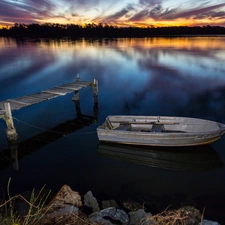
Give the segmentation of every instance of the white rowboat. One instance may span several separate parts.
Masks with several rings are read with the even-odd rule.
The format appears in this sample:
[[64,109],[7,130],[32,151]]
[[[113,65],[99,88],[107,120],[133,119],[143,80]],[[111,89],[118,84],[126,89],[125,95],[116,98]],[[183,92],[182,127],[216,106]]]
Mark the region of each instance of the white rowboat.
[[161,146],[192,146],[197,145],[210,144],[220,139],[225,132],[225,124],[220,123],[208,120],[194,118],[182,117],[154,116],[134,116],[116,115],[114,116],[108,116],[103,124],[97,128],[97,134],[100,141],[104,141],[108,142],[125,144],[138,145]]

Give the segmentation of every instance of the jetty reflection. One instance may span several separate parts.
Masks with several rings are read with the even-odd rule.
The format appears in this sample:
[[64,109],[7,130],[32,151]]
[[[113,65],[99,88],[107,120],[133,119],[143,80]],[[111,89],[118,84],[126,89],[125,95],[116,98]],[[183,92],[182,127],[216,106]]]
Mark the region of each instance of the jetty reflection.
[[218,153],[215,151],[211,145],[194,146],[182,147],[166,147],[144,146],[138,146],[118,144],[106,143],[101,142],[98,149],[98,154],[106,157],[118,160],[154,167],[173,170],[188,171],[208,171],[223,167],[224,165],[220,158]]
[[0,151],[0,171],[5,169],[12,164],[15,170],[19,170],[19,165],[18,161],[24,157],[31,154],[36,151],[56,141],[65,136],[75,132],[96,122],[98,118],[98,104],[96,101],[93,108],[94,110],[94,116],[86,115],[81,113],[80,105],[80,101],[79,100],[73,101],[75,105],[76,113],[76,118],[72,119],[60,124],[53,128],[41,133],[34,136],[26,140],[20,142],[16,141],[8,141],[8,148]]

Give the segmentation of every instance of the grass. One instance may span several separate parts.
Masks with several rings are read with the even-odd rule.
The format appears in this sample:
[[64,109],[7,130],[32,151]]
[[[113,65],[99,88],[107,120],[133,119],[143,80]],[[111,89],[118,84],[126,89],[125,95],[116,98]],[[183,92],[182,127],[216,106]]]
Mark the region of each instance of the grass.
[[[44,208],[50,194],[50,190],[47,194],[43,194],[44,186],[42,188],[36,195],[35,193],[35,189],[32,190],[31,195],[29,200],[28,200],[20,194],[12,197],[11,198],[9,189],[11,178],[10,178],[8,182],[7,189],[8,200],[4,200],[4,202],[0,205],[0,209],[2,212],[3,219],[0,222],[1,225],[33,225],[38,224],[38,223],[48,211],[48,208]],[[15,203],[17,199],[21,199],[28,204],[28,210],[25,216],[21,216],[17,214],[14,209]]]

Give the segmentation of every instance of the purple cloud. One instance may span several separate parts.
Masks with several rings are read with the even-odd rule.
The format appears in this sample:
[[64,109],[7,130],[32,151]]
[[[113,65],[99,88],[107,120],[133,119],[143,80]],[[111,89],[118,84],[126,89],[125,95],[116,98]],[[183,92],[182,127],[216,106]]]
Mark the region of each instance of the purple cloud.
[[134,9],[133,8],[132,6],[126,6],[128,7],[124,8],[117,12],[111,15],[105,17],[99,20],[102,22],[106,22],[106,23],[110,22],[114,22],[119,19],[123,17],[123,16],[127,16],[130,11]]
[[139,4],[142,5],[153,6],[162,4],[163,1],[161,0],[139,0]]
[[23,23],[27,24],[32,23],[38,23],[41,21],[48,21],[51,19],[55,19],[55,21],[69,21],[70,23],[91,22],[98,22],[114,24],[124,24],[128,22],[133,22],[144,25],[146,20],[151,19],[155,21],[173,21],[177,19],[187,19],[198,20],[203,19],[210,20],[214,26],[216,24],[224,25],[225,21],[225,10],[224,12],[225,3],[216,4],[209,6],[209,2],[205,2],[197,7],[188,8],[188,5],[183,7],[174,5],[165,9],[164,0],[136,0],[131,3],[127,0],[122,1],[118,0],[107,0],[109,1],[101,0],[26,0],[16,0],[12,1],[6,0],[1,0],[0,15],[0,21],[2,25],[5,20],[5,24],[19,23]]
[[159,15],[158,19],[165,20],[170,20],[182,18],[188,19],[191,18],[197,18],[203,14],[209,13],[209,12],[213,13],[215,11],[212,11],[221,8],[225,6],[225,3],[221,4],[218,4],[213,6],[209,6],[200,8],[197,8],[189,10],[183,11],[179,11],[179,9],[167,10],[160,15]]
[[51,4],[46,0],[41,0],[37,1],[33,0],[26,0],[21,3],[20,1],[16,1],[12,2],[4,1],[1,3],[0,14],[0,20],[9,22],[28,23],[32,23],[36,21],[38,19],[44,18],[52,16],[51,13],[54,9],[54,6]]

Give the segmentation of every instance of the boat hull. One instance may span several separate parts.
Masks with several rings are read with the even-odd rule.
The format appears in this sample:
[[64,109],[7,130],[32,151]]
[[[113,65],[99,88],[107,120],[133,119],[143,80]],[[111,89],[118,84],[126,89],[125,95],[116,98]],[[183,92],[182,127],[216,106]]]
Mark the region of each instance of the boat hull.
[[[188,127],[187,132],[184,132],[173,130],[173,132],[151,132],[152,127],[146,130],[146,124],[150,124],[149,127],[158,117],[153,118],[151,117],[145,117],[146,123],[142,122],[142,117],[135,117],[131,120],[132,117],[127,118],[123,116],[122,118],[113,116],[111,118],[109,115],[108,119],[112,121],[112,127],[110,128],[105,124],[97,128],[97,132],[99,140],[103,142],[110,142],[122,144],[138,145],[159,146],[190,146],[211,144],[220,139],[225,132],[225,128],[223,124],[216,123],[216,122],[198,119],[187,118],[181,118],[177,117],[174,119],[169,118],[171,117],[160,118],[161,124],[166,124],[171,130],[174,126],[170,124],[175,124],[176,128],[180,126],[183,130],[185,126]],[[123,118],[123,123],[129,122],[130,125],[134,125],[135,129],[133,130],[117,129],[121,123]],[[141,128],[145,130],[137,130],[137,123],[142,124]],[[203,131],[198,128],[198,123]],[[205,131],[203,128],[210,129]]]
[[123,144],[138,145],[160,146],[189,146],[202,145],[211,144],[215,142],[221,138],[221,136],[215,135],[214,137],[210,137],[192,136],[187,136],[183,135],[179,137],[176,135],[169,135],[161,137],[159,135],[153,134],[154,135],[149,134],[145,135],[146,134],[139,134],[138,137],[136,133],[132,134],[133,133],[126,134],[119,132],[115,132],[107,133],[99,131],[98,133],[98,137],[100,141],[106,142],[110,142]]

